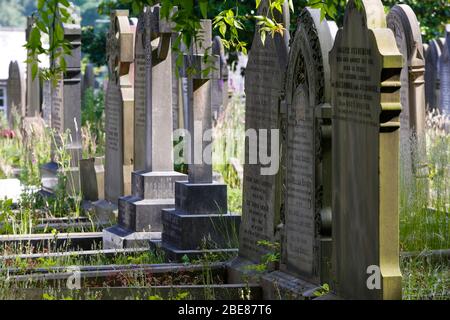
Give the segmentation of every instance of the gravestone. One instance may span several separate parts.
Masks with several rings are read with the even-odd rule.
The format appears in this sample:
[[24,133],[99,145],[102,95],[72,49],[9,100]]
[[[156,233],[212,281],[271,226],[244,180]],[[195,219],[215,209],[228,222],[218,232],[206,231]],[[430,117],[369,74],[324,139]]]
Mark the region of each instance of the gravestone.
[[[61,75],[55,86],[51,85],[51,126],[54,136],[54,143],[52,143],[52,157],[51,162],[41,167],[42,186],[44,191],[50,193],[54,193],[58,187],[58,175],[64,171],[67,178],[67,182],[64,188],[67,193],[73,196],[78,195],[80,191],[79,162],[82,156],[81,127],[81,31],[80,25],[74,24],[63,24],[64,38],[71,44],[71,55],[65,55],[66,65],[66,72]],[[71,157],[67,168],[61,168],[59,162],[62,157]],[[58,61],[52,61],[55,65]]]
[[11,61],[9,65],[9,71],[7,83],[7,107],[7,116],[9,127],[13,129],[13,124],[14,120],[13,115],[23,117],[25,113],[25,103],[24,86],[22,74],[20,70],[19,65],[17,61]]
[[42,91],[42,117],[46,125],[50,127],[51,125],[51,106],[52,102],[51,91],[51,81],[47,80],[43,80]]
[[212,54],[220,57],[220,66],[222,78],[218,80],[212,80],[212,113],[213,119],[216,123],[220,117],[223,113],[228,104],[228,71],[227,60],[225,54],[225,50],[220,37],[218,36],[213,38]]
[[[40,96],[40,87],[39,76],[33,79],[32,74],[32,65],[29,61],[27,64],[26,77],[26,108],[25,117],[36,117],[40,116],[40,109],[41,105]],[[28,41],[31,32],[34,24],[35,18],[32,16],[27,18],[26,41]]]
[[439,82],[439,77],[438,66],[444,43],[443,39],[430,40],[430,42],[426,53],[425,62],[426,62],[425,69],[425,85],[426,107],[428,111],[439,110],[439,101],[440,97]]
[[172,94],[166,94],[167,88],[172,88],[172,64],[171,41],[174,24],[160,17],[160,6],[145,7],[145,12],[141,15],[137,27],[135,45],[135,79],[134,83],[135,101],[135,156],[135,171],[132,176],[132,195],[119,199],[118,225],[103,231],[103,240],[104,248],[124,248],[149,246],[150,240],[160,240],[162,231],[161,210],[167,208],[173,208],[175,204],[174,195],[175,181],[187,181],[187,176],[173,171],[172,110]]
[[402,110],[400,117],[400,181],[402,190],[410,190],[416,186],[414,176],[418,177],[424,175],[419,172],[426,160],[425,113],[425,59],[419,23],[413,10],[407,5],[395,5],[389,13],[387,17],[387,22],[388,26],[394,33],[397,45],[403,57],[403,66],[401,74],[401,91],[400,91]]
[[132,64],[134,60],[134,33],[128,15],[128,10],[116,10],[111,13],[110,28],[107,40],[107,53],[109,72],[109,79],[107,87],[105,102],[105,110],[106,118],[105,122],[106,138],[105,173],[105,199],[94,203],[95,212],[98,220],[115,220],[118,208],[118,201],[121,196],[131,193],[131,175],[134,163],[134,134],[133,130],[134,118],[134,97]]
[[[299,16],[297,30],[291,46],[286,78],[285,96],[287,107],[287,143],[285,209],[285,226],[280,270],[287,274],[302,279],[311,284],[319,285],[330,281],[329,268],[331,261],[330,217],[331,207],[331,144],[330,69],[328,61],[328,54],[332,47],[337,29],[336,23],[321,20],[320,9],[305,8]],[[300,293],[311,285],[301,284],[297,290],[292,290],[295,279],[286,283],[287,276],[277,271],[264,278],[273,281],[279,288]]]
[[449,115],[450,113],[450,24],[446,24],[446,36],[444,46],[443,44],[442,54],[439,60],[440,96],[440,108],[443,113]]
[[82,159],[80,161],[80,174],[81,190],[84,200],[93,202],[104,199],[104,157],[94,157],[96,158]]
[[[281,203],[279,194],[281,187],[279,175],[263,175],[262,171],[266,166],[259,163],[250,165],[249,158],[256,156],[251,153],[253,149],[247,135],[246,142],[243,189],[242,220],[239,235],[239,257],[233,261],[229,270],[229,276],[232,282],[241,282],[240,277],[249,264],[259,264],[262,256],[268,253],[267,249],[257,244],[261,241],[267,241],[272,243],[280,240],[276,235],[276,230],[281,221],[279,215]],[[279,110],[289,52],[288,43],[285,38],[290,34],[286,32],[284,37],[277,32],[273,37],[268,35],[263,45],[258,25],[249,54],[247,67],[245,73],[245,93],[246,97],[245,106],[245,122],[246,130],[255,130],[260,139],[265,135],[267,141],[271,141],[272,130],[277,130],[280,126]],[[268,1],[262,1],[258,10],[258,15],[271,15],[268,11]],[[258,148],[260,153],[269,155],[280,150],[271,150],[271,145]],[[281,14],[272,18],[287,25]]]
[[[330,53],[331,81],[332,85],[331,98],[333,114],[332,119],[333,158],[332,175],[333,205],[332,230],[334,263],[333,264],[333,288],[338,296],[345,299],[401,299],[401,275],[399,265],[399,206],[398,185],[400,113],[401,109],[400,99],[402,56],[398,50],[393,32],[387,27],[384,9],[381,0],[363,0],[359,9],[353,0],[349,0],[345,11],[344,26],[337,34],[333,49]],[[379,287],[376,280],[380,281]]]
[[[188,89],[189,132],[192,138],[187,142],[188,146],[187,158],[188,162],[188,182],[175,182],[175,209],[162,209],[162,221],[163,227],[161,248],[170,260],[181,260],[183,256],[194,257],[202,256],[206,250],[214,250],[215,253],[228,251],[228,246],[232,245],[232,239],[226,236],[231,235],[239,228],[240,216],[228,213],[227,202],[227,185],[213,182],[211,161],[212,153],[210,142],[203,138],[207,136],[212,127],[211,106],[211,80],[220,78],[219,63],[219,57],[211,54],[210,50],[211,46],[212,32],[211,20],[201,20],[201,27],[197,41],[188,54],[184,56],[185,70],[196,71],[181,75],[187,79]],[[209,68],[209,73],[201,72]],[[205,54],[208,58],[205,62]]]

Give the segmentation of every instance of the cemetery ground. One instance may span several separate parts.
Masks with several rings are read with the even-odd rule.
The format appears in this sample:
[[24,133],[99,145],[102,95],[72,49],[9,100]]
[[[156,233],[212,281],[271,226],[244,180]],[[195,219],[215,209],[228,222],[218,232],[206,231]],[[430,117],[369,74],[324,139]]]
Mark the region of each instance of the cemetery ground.
[[[224,263],[232,259],[235,253],[225,255],[209,254],[197,259],[184,258],[182,263],[170,265],[162,252],[143,249],[117,250],[102,250],[101,231],[114,223],[97,222],[91,211],[85,209],[80,197],[70,197],[60,189],[53,197],[44,197],[38,192],[40,185],[39,167],[49,161],[53,134],[47,129],[32,133],[32,140],[23,138],[25,134],[16,124],[12,130],[2,130],[0,140],[0,178],[18,178],[24,187],[18,201],[0,199],[0,299],[17,298],[54,299],[170,299],[174,300],[195,299],[218,299],[223,298],[250,299],[259,297],[258,289],[249,281],[241,286],[226,285],[226,280]],[[442,117],[436,114],[427,114],[427,156],[424,173],[401,190],[400,224],[401,268],[403,276],[403,299],[450,299],[450,245],[449,189],[450,171],[448,163],[450,136],[440,129]],[[245,107],[241,97],[233,97],[228,108],[215,126],[214,158],[219,157],[240,159],[244,144],[244,129]],[[89,90],[83,100],[82,129],[84,158],[100,155],[104,152],[104,146],[102,93]],[[230,164],[213,167],[229,186],[228,199],[230,211],[241,214],[242,188],[238,170]],[[254,270],[264,273],[269,262],[275,262],[279,257],[279,245],[260,243],[274,250],[269,255],[262,257],[261,264],[253,266]],[[67,290],[67,283],[76,272],[81,275],[81,290]],[[63,174],[59,178],[64,183],[64,168],[68,166],[67,155],[59,154]],[[237,233],[229,236],[229,248],[235,248],[238,237]],[[26,236],[31,234],[46,237],[44,241],[36,241]],[[184,166],[176,166],[177,171],[185,170]],[[3,118],[1,128],[8,128]],[[67,234],[80,236],[69,237],[65,238]]]

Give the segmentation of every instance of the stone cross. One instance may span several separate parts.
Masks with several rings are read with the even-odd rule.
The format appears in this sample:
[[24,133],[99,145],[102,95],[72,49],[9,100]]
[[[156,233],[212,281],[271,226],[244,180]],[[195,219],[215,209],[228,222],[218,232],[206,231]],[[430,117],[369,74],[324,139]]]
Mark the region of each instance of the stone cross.
[[105,106],[106,118],[106,146],[105,169],[105,199],[116,205],[118,200],[122,195],[131,193],[131,174],[133,170],[134,144],[134,134],[133,130],[134,116],[134,100],[133,81],[131,78],[131,66],[134,60],[134,35],[130,23],[127,10],[116,10],[111,15],[111,25],[108,37],[107,48],[107,53],[109,69],[109,81],[106,96]]
[[[190,183],[195,184],[203,184],[212,183],[212,150],[210,146],[212,138],[207,132],[211,133],[212,126],[211,107],[211,79],[220,79],[220,65],[218,57],[211,54],[212,40],[212,28],[210,20],[201,20],[201,27],[198,38],[190,50],[190,54],[184,55],[184,60],[187,67],[183,70],[187,73],[181,76],[187,77],[188,91],[188,126],[191,136],[191,141],[187,158],[189,160],[188,167],[188,178]],[[208,70],[206,75],[204,70]],[[205,62],[205,55],[207,58]]]

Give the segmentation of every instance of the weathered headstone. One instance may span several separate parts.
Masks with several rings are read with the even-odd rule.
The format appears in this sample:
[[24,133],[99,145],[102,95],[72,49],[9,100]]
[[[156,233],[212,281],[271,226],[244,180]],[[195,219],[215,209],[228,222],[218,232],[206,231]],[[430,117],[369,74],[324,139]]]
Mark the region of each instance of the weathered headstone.
[[[171,42],[174,26],[168,20],[160,18],[160,6],[146,7],[145,12],[141,15],[137,26],[135,46],[135,79],[134,83],[135,101],[135,165],[132,180],[132,195],[119,199],[118,225],[103,231],[103,243],[105,248],[148,247],[150,240],[160,240],[162,231],[161,210],[165,208],[171,208],[175,207],[174,192],[175,181],[187,181],[187,176],[173,171],[172,112],[172,95],[166,92],[167,88],[172,88],[172,71]],[[157,42],[157,46],[151,45]]]
[[[272,243],[279,240],[276,236],[276,230],[281,220],[279,216],[280,208],[280,182],[277,175],[262,175],[262,169],[267,166],[260,163],[259,159],[257,164],[250,164],[250,158],[256,156],[251,153],[253,149],[247,135],[245,156],[243,190],[243,206],[242,221],[239,236],[239,258],[234,261],[230,269],[230,277],[233,282],[239,282],[240,276],[248,264],[257,264],[261,262],[261,257],[269,252],[266,248],[258,245],[258,241],[267,241]],[[246,112],[245,117],[246,130],[255,130],[260,140],[265,134],[267,141],[271,141],[272,130],[278,130],[280,121],[279,110],[289,52],[287,41],[278,33],[273,36],[268,36],[263,44],[259,30],[256,29],[245,73]],[[268,1],[262,1],[258,10],[258,15],[268,16],[279,22],[283,22],[283,17],[279,15],[272,17],[268,11]],[[272,146],[268,142],[269,146],[258,147],[260,154],[274,154],[280,150],[271,150]],[[288,32],[284,32],[287,37]]]
[[440,107],[441,111],[445,114],[450,115],[450,23],[446,27],[446,36],[444,46],[443,44],[442,54],[439,61],[440,95]]
[[[162,210],[163,231],[161,248],[165,251],[167,257],[172,260],[180,260],[184,256],[200,256],[204,253],[204,249],[214,249],[218,251],[225,251],[232,240],[226,236],[231,234],[239,228],[240,216],[228,213],[227,202],[227,185],[213,182],[211,161],[212,157],[210,142],[205,139],[212,126],[211,109],[211,79],[218,79],[220,75],[218,57],[210,54],[212,35],[211,20],[201,20],[200,36],[194,46],[190,49],[191,53],[184,56],[185,70],[196,70],[182,76],[187,77],[188,89],[189,130],[191,138],[187,156],[189,173],[187,182],[175,182],[175,209]],[[207,67],[210,71],[206,75],[204,71]],[[208,55],[207,61],[203,58]]]
[[[74,195],[78,195],[80,191],[79,162],[82,156],[81,129],[81,31],[80,25],[72,24],[63,24],[64,38],[71,44],[71,55],[65,55],[66,67],[66,72],[62,75],[55,86],[51,85],[51,126],[54,136],[52,147],[52,161],[41,168],[42,184],[43,190],[51,193],[55,192],[58,185],[58,173],[65,169],[67,178],[67,183],[64,187],[67,193]],[[59,162],[61,157],[70,156],[70,162],[67,168],[61,168]],[[55,65],[58,61],[52,61]]]
[[[36,117],[40,116],[40,109],[41,105],[40,98],[40,86],[39,79],[37,76],[33,80],[32,73],[32,68],[31,63],[27,63],[26,78],[26,108],[25,117]],[[32,16],[27,18],[26,39],[28,42],[35,20]]]
[[7,84],[7,107],[8,105],[7,113],[7,117],[10,128],[14,127],[13,126],[13,115],[21,117],[25,116],[25,101],[23,77],[17,61],[11,61],[9,67],[9,72]]
[[134,119],[134,96],[132,66],[134,59],[134,33],[128,17],[128,10],[116,10],[111,13],[111,22],[107,42],[107,53],[109,72],[109,79],[106,93],[105,106],[106,122],[105,120],[106,134],[105,177],[105,199],[94,203],[97,219],[104,220],[114,220],[117,212],[119,198],[131,192],[131,175],[134,163],[134,133],[133,129]]
[[444,43],[443,39],[438,39],[430,41],[429,46],[426,53],[425,62],[426,62],[425,69],[425,86],[426,104],[427,110],[432,111],[439,108],[440,103],[439,102],[440,97],[439,84],[439,74],[438,69],[439,59],[441,55]]
[[[303,10],[298,19],[298,26],[290,50],[289,64],[287,70],[285,96],[287,107],[287,143],[285,209],[284,237],[282,245],[281,270],[290,275],[300,278],[315,286],[329,282],[329,266],[331,262],[330,222],[331,202],[331,114],[330,99],[331,95],[330,70],[328,59],[328,54],[333,45],[337,27],[335,23],[321,20],[320,10],[307,8]],[[264,278],[272,280],[280,289],[293,289],[292,281],[285,283],[286,276],[281,276],[279,272],[275,272]],[[297,288],[299,294],[309,287],[306,283]]]
[[350,0],[347,5],[344,20],[344,26],[337,34],[333,49],[330,53],[331,81],[332,85],[331,97],[333,114],[332,123],[332,147],[333,203],[332,231],[334,264],[333,287],[337,295],[346,299],[401,299],[401,274],[399,266],[399,206],[398,185],[400,113],[401,109],[400,98],[402,57],[397,47],[393,31],[387,28],[384,8],[380,0],[361,0],[359,9],[354,0]]
[[425,121],[425,59],[419,23],[413,10],[407,5],[395,5],[389,13],[387,17],[387,25],[394,33],[398,47],[403,56],[403,66],[401,74],[401,98],[402,112],[400,116],[400,178],[402,190],[408,190],[413,191],[412,187],[416,185],[414,177],[424,175],[419,172],[424,163],[426,158]]
[[42,93],[42,117],[44,120],[46,125],[50,127],[51,125],[51,106],[52,102],[51,89],[51,81],[47,80],[43,80]]
[[222,77],[221,79],[212,81],[212,112],[213,120],[217,121],[225,110],[228,104],[228,69],[227,62],[225,54],[225,50],[220,37],[217,36],[213,38],[212,54],[220,57],[220,66]]

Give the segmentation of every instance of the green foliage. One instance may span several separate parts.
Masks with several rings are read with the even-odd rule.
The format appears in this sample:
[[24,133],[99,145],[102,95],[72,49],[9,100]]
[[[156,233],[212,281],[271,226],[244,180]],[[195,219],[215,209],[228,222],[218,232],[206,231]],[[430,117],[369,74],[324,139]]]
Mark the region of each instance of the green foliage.
[[105,141],[106,137],[105,135],[104,98],[104,94],[103,90],[95,90],[91,88],[86,89],[83,101],[82,114],[82,129],[83,155],[84,159],[103,155],[105,151]]
[[[70,3],[66,0],[38,0],[37,5],[37,11],[33,16],[35,20],[31,29],[28,41],[25,46],[28,51],[28,56],[27,63],[31,63],[32,74],[33,80],[38,74],[42,79],[51,80],[55,86],[57,81],[60,77],[66,70],[66,66],[65,55],[70,55],[71,51],[70,42],[64,38],[64,33],[63,24],[73,22],[73,18],[70,10]],[[48,68],[43,68],[39,70],[39,61],[38,56],[42,54],[49,56],[53,64]],[[49,40],[49,45],[44,45],[44,34]]]
[[263,248],[268,251],[265,255],[261,256],[260,264],[249,265],[246,269],[260,273],[266,272],[272,269],[274,264],[279,263],[281,256],[281,247],[280,243],[276,242],[272,242],[265,240],[261,240],[257,242],[258,246]]
[[102,66],[106,64],[106,42],[107,32],[106,28],[89,26],[87,26],[82,28],[82,51],[88,58],[90,62],[94,64],[98,67]]

